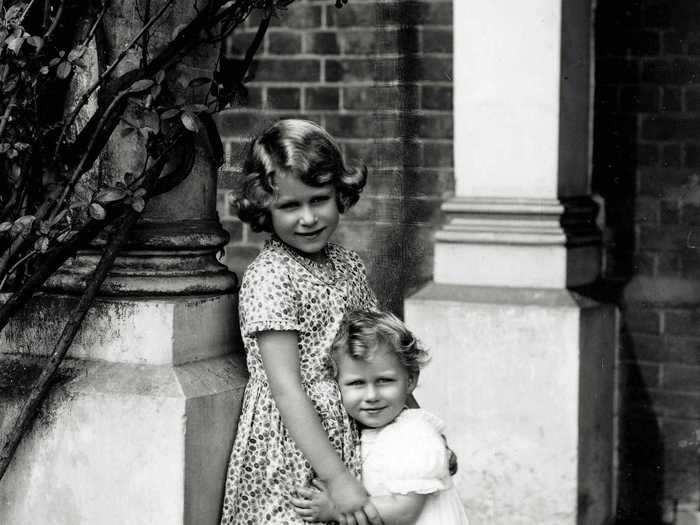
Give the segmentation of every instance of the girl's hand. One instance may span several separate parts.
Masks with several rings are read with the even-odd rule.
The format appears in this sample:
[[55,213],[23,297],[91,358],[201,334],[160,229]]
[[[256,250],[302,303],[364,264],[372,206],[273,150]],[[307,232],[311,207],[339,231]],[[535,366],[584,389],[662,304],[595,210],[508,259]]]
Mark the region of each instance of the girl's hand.
[[297,487],[296,492],[297,496],[289,499],[295,511],[304,521],[311,522],[317,522],[338,521],[340,516],[323,483],[317,480],[312,481],[314,488]]
[[368,501],[368,495],[362,484],[346,470],[340,474],[333,477],[326,482],[327,491],[329,496],[334,503],[337,511],[343,514],[359,511]]

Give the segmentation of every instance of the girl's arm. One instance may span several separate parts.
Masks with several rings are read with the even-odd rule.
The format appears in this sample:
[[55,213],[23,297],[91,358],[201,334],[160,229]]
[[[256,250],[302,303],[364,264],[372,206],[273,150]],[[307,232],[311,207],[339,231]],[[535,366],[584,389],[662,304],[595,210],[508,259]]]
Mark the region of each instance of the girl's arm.
[[[399,494],[371,497],[365,508],[366,515],[378,515],[377,519],[370,521],[389,525],[413,525],[422,511],[428,495],[411,493],[405,495]],[[307,522],[330,521],[346,522],[346,516],[340,512],[330,499],[325,486],[315,480],[312,488],[297,488],[297,497],[292,497],[290,501],[301,518]]]
[[371,497],[369,501],[373,504],[385,525],[409,525],[414,523],[422,511],[426,501],[427,495],[411,493],[404,495],[398,494],[386,496]]
[[299,366],[297,333],[293,331],[266,331],[257,333],[257,342],[272,394],[283,421],[292,439],[311,465],[318,477],[326,483],[331,498],[336,504],[339,511],[344,513],[358,511],[368,500],[367,494],[363,486],[347,469],[334,449],[331,445],[314,407],[302,387]]

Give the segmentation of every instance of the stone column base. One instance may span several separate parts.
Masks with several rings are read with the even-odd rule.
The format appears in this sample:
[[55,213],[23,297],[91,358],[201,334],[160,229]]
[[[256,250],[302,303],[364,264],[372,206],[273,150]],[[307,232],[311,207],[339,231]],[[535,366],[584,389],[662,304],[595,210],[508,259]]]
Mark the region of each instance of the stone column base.
[[[160,298],[156,300],[100,299],[84,322],[74,347],[59,371],[58,379],[32,428],[21,443],[7,473],[0,482],[0,522],[4,525],[46,524],[59,525],[99,524],[104,525],[218,525],[226,470],[247,377],[241,349],[237,344],[233,295],[205,297]],[[0,440],[5,440],[76,298],[46,295],[40,297],[6,327],[0,338]]]
[[459,286],[432,283],[405,302],[405,321],[431,351],[432,360],[421,374],[416,396],[419,403],[445,420],[449,444],[459,456],[459,469],[456,479],[472,525],[603,525],[612,514],[613,416],[613,384],[617,313],[613,306],[600,304],[565,290]]

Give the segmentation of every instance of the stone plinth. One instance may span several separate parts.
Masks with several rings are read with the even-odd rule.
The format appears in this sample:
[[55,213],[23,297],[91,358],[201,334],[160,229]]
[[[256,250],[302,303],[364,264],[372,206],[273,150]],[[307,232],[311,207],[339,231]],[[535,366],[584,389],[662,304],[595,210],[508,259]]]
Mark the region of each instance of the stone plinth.
[[[100,297],[84,321],[50,395],[30,433],[25,437],[0,485],[0,524],[16,525],[29,523],[74,524],[218,524],[224,477],[247,376],[240,351],[234,295],[224,294],[213,296],[191,296],[152,298]],[[0,333],[0,437],[5,437],[77,298],[43,293],[36,299]]]
[[431,351],[432,360],[422,373],[416,395],[419,404],[446,419],[448,441],[459,457],[457,481],[472,525],[602,525],[612,512],[613,390],[613,349],[616,341],[616,310],[564,290],[453,286],[431,284],[405,302],[405,320]]
[[[218,524],[223,481],[245,382],[245,367],[229,357],[195,362],[176,367],[140,365],[69,359],[61,369],[59,380],[29,434],[21,444],[11,465],[0,485],[0,523],[8,525],[35,523],[62,525],[93,524]],[[23,383],[19,389],[0,386],[0,434],[5,435],[18,411],[21,396],[29,386]],[[15,377],[36,378],[43,359],[4,356],[0,361],[1,369],[13,368]]]

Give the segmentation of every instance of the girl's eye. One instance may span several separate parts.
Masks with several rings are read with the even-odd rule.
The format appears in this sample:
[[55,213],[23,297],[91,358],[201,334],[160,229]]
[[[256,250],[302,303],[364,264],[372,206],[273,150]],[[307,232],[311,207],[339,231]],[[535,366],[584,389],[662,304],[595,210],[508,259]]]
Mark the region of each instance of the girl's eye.
[[395,381],[393,380],[395,379],[386,377],[387,378],[379,378],[378,381],[380,383],[390,383]]
[[280,205],[278,205],[278,209],[287,210],[291,210],[296,208],[297,206],[297,204],[293,202],[287,202]]
[[361,386],[364,384],[363,382],[359,380],[354,380],[356,381],[351,381],[346,383],[347,386]]
[[329,200],[330,198],[329,196],[325,195],[321,196],[318,196],[311,199],[311,203],[316,204],[325,202]]

